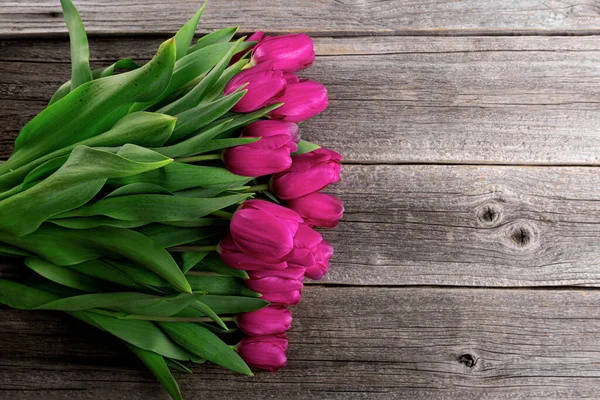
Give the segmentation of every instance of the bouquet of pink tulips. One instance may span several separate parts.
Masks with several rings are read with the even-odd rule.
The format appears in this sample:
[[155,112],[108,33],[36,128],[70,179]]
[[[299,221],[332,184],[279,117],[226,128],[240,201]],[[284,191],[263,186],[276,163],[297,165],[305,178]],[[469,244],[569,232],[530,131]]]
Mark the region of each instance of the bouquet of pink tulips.
[[324,85],[295,75],[313,64],[315,54],[312,40],[305,33],[266,38],[260,31],[247,38],[233,39],[237,28],[227,28],[209,34],[191,44],[203,8],[171,39],[162,44],[153,60],[142,66],[127,58],[100,69],[90,69],[88,40],[80,17],[71,0],[61,0],[71,40],[72,76],[55,94],[46,108],[23,128],[15,143],[14,155],[0,166],[0,255],[24,259],[14,279],[0,279],[0,303],[20,309],[61,311],[121,339],[152,372],[175,400],[182,397],[170,369],[191,372],[185,363],[211,362],[250,376],[252,367],[275,371],[286,364],[287,334],[293,320],[289,307],[299,303],[305,278],[320,280],[327,272],[333,248],[313,227],[334,228],[344,213],[341,200],[320,191],[339,180],[341,155],[301,139],[298,124],[324,111],[329,103]]

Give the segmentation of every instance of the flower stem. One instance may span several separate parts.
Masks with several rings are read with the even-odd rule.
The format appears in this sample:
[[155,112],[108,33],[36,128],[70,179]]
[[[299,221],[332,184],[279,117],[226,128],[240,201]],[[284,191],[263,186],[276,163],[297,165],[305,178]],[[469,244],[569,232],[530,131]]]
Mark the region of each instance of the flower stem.
[[168,251],[175,252],[204,252],[217,251],[217,245],[208,245],[206,246],[176,246],[168,248],[167,249]]
[[212,211],[211,215],[222,218],[230,220],[232,219],[233,215],[232,213],[221,210],[218,210],[213,212]]
[[255,185],[248,188],[245,192],[254,192],[268,190],[269,188],[269,184],[258,184],[260,185]]
[[186,157],[175,159],[175,161],[183,163],[191,163],[195,162],[213,160],[217,160],[221,159],[221,155],[219,154],[207,154],[203,155],[189,157]]

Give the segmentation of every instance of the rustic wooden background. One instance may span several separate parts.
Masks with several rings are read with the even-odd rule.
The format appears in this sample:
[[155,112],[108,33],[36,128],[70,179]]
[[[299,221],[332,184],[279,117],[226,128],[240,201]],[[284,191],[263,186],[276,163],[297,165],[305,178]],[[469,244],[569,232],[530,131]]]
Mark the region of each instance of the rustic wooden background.
[[[201,23],[201,32],[239,24],[243,33],[260,29],[276,34],[305,31],[315,37],[318,54],[314,67],[302,74],[324,82],[331,92],[330,109],[301,127],[305,137],[340,151],[345,156],[344,181],[331,190],[346,200],[347,214],[338,229],[325,234],[336,246],[335,262],[326,281],[306,287],[290,336],[289,366],[277,374],[261,373],[248,379],[209,366],[197,368],[194,375],[177,374],[187,399],[503,399],[600,398],[600,122],[600,1],[563,0],[431,0],[427,1],[341,0],[211,0]],[[24,312],[0,308],[0,399],[168,399],[160,387],[123,346],[99,332],[59,314]],[[44,107],[53,92],[70,74],[67,37],[58,0],[0,0],[0,155],[7,157],[19,128]],[[90,33],[93,63],[102,66],[124,55],[147,60],[161,40],[174,32],[198,8],[198,0],[75,0]]]

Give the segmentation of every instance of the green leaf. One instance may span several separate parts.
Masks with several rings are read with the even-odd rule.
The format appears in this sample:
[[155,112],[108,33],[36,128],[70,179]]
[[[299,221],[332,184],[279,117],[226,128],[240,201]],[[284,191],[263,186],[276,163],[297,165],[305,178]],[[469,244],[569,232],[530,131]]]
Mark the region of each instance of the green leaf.
[[208,34],[199,39],[197,43],[188,50],[188,53],[192,53],[208,46],[220,43],[225,43],[230,41],[233,37],[239,28],[240,27],[229,27]]
[[175,36],[176,48],[176,59],[178,60],[188,54],[188,51],[199,22],[206,5],[205,2],[201,7],[191,19],[179,30]]
[[50,172],[58,168],[68,157],[60,158],[67,155],[78,145],[84,145],[90,147],[102,147],[121,146],[126,143],[149,147],[159,146],[165,143],[173,131],[176,121],[174,117],[155,113],[137,112],[124,117],[115,124],[112,129],[93,137],[55,151],[5,174],[0,177],[0,189],[8,190],[22,182],[27,177],[28,182],[40,178],[34,176],[28,177],[29,172],[35,171],[43,165],[43,172]]
[[65,20],[69,33],[70,39],[72,72],[71,91],[93,79],[89,62],[89,48],[88,41],[84,26],[80,16],[77,10],[71,0],[61,0],[61,4]]
[[[104,151],[92,149],[86,146],[77,146],[72,152],[67,161],[53,174],[40,183],[22,192],[0,201],[0,229],[18,235],[24,235],[32,232],[48,219],[62,212],[76,208],[86,203],[96,195],[108,178],[124,177],[159,168],[173,161],[162,156],[162,161],[152,162],[137,162],[132,155],[128,154],[129,158]],[[133,145],[126,145],[136,149],[143,149]]]
[[261,139],[260,138],[250,137],[244,137],[242,138],[237,138],[215,139],[211,140],[207,142],[203,145],[196,148],[194,154],[200,154],[217,150],[238,146],[255,142]]
[[175,115],[197,106],[203,98],[204,93],[214,85],[225,70],[242,40],[241,38],[225,55],[219,62],[202,80],[183,96],[175,101],[174,101],[159,109],[158,112],[170,115]]
[[211,226],[216,227],[216,229],[229,227],[229,221],[227,220],[216,218],[197,218],[183,221],[159,221],[160,225],[161,224],[177,227],[185,227],[189,228],[192,227],[204,227]]
[[8,161],[0,165],[0,174],[15,169],[51,152],[94,136],[106,131],[117,121],[126,114],[130,104],[136,101],[145,101],[155,98],[164,91],[170,81],[175,60],[175,49],[174,40],[170,39],[161,45],[156,56],[148,63],[137,70],[89,82],[79,87],[64,98],[41,112],[23,128],[15,142],[15,151]]
[[116,260],[104,259],[103,262],[113,267],[132,280],[148,288],[163,288],[169,285],[169,283],[155,273],[146,269],[140,268],[133,263],[120,260]]
[[[259,119],[267,115],[271,111],[280,107],[284,103],[276,103],[278,104],[269,105],[251,113],[238,114],[234,116],[225,116],[226,119],[231,119],[231,123],[228,125],[228,129],[224,133],[219,136],[219,138],[224,138],[234,136],[239,136],[238,132],[238,128],[243,127],[254,121]],[[223,122],[221,120],[217,120],[207,127],[211,127],[215,124]]]
[[153,322],[144,320],[127,320],[85,311],[74,311],[69,314],[97,328],[112,334],[128,343],[143,349],[157,353],[163,356],[179,360],[193,360],[195,357],[187,351],[171,341],[167,335]]
[[315,150],[321,147],[318,145],[304,140],[300,140],[298,144],[298,150],[291,155],[298,155],[307,153]]
[[152,373],[163,386],[173,400],[183,400],[178,384],[172,375],[164,358],[160,355],[150,351],[144,350],[132,345],[128,344],[130,349],[144,364]]
[[[134,70],[139,68],[140,66],[130,58],[126,58],[118,61],[106,67],[96,69],[92,70],[92,76],[93,80],[114,75],[116,69],[124,69],[130,71]],[[50,100],[48,106],[50,106],[70,93],[71,89],[71,79],[59,87]]]
[[[225,87],[229,81],[243,69],[243,67],[247,65],[249,61],[246,59],[242,59],[227,68],[221,75],[217,81],[205,94],[203,99],[203,103],[209,102],[223,95]],[[236,46],[239,51],[241,44]]]
[[103,293],[87,294],[59,299],[35,308],[37,309],[64,311],[79,311],[97,308],[103,308],[120,312],[146,316],[167,317],[178,313],[190,305],[195,303],[202,298],[203,294],[180,294],[165,296],[158,296],[133,292],[116,292],[112,293]]
[[135,183],[123,186],[113,191],[103,198],[118,197],[139,194],[164,194],[171,195],[172,193],[160,186],[150,183]]
[[205,291],[209,294],[222,295],[235,295],[251,297],[260,297],[260,294],[251,290],[245,285],[243,280],[238,278],[223,276],[198,276],[188,275],[187,277],[190,284],[194,290]]
[[200,76],[206,73],[219,62],[234,44],[232,43],[219,43],[189,54],[176,61],[172,76],[167,88],[161,94],[154,97],[135,104],[130,108],[130,112],[142,110],[146,109],[151,106],[157,104],[174,92],[182,88]]
[[216,313],[220,315],[231,314],[236,314],[254,311],[265,307],[269,305],[269,302],[253,297],[228,296],[224,295],[206,295],[202,298],[202,302],[211,308]]
[[193,373],[192,370],[180,362],[176,360],[168,359],[170,358],[166,358],[164,359],[166,363],[170,368],[175,369],[181,372],[191,374]]
[[58,299],[58,296],[43,290],[38,289],[16,282],[4,279],[0,279],[0,303],[7,305],[14,308],[28,310]]
[[227,120],[222,123],[214,126],[199,133],[186,140],[170,146],[152,149],[167,157],[173,158],[189,156],[190,155],[197,154],[197,149],[201,149],[206,143],[224,131],[232,120]]
[[182,221],[199,218],[232,205],[240,203],[248,198],[250,194],[240,194],[211,198],[191,198],[171,195],[151,194],[133,195],[107,198],[86,206],[59,215],[55,218],[74,217],[84,217],[102,215],[121,220],[130,221],[149,221],[153,222],[168,221]]
[[186,164],[184,163],[174,162],[160,169],[117,179],[109,179],[108,184],[112,186],[121,186],[138,182],[149,183],[161,186],[171,192],[176,192],[197,187],[212,188],[230,187],[243,185],[248,182],[251,178],[235,175],[224,168]]
[[211,228],[184,228],[176,226],[170,226],[158,224],[152,224],[139,229],[139,232],[164,248],[187,244],[203,239],[209,238],[213,236],[223,234],[219,229]]
[[202,302],[201,301],[197,301],[197,302],[191,304],[190,307],[199,311],[211,319],[216,323],[222,328],[226,330],[228,330],[227,326],[211,308]]
[[182,265],[182,270],[185,274],[192,268],[196,265],[210,253],[207,252],[185,252],[181,253]]
[[126,229],[104,227],[82,230],[74,230],[62,228],[51,224],[44,224],[36,231],[26,236],[18,237],[0,231],[0,241],[22,248],[48,261],[61,266],[77,264],[106,256],[113,258],[122,257],[150,270],[171,283],[177,291],[191,293],[191,288],[179,267],[166,250],[158,244],[141,233]]
[[125,221],[103,216],[93,216],[91,217],[79,217],[55,219],[50,219],[49,222],[65,228],[76,229],[87,229],[105,226],[120,228],[137,228],[149,224],[151,221]]
[[98,279],[110,282],[133,289],[144,290],[144,285],[138,283],[116,268],[100,260],[92,260],[80,264],[70,265],[67,268],[92,277]]
[[217,253],[212,253],[203,258],[200,263],[194,266],[194,270],[201,271],[209,271],[214,272],[221,275],[228,276],[236,277],[244,279],[248,279],[248,275],[246,271],[242,270],[235,269],[228,266],[223,262]]
[[10,245],[4,243],[0,243],[0,252],[4,254],[4,255],[23,256],[31,256],[32,254],[24,250],[14,246],[10,246]]
[[68,287],[88,292],[92,292],[105,291],[110,288],[104,283],[100,282],[88,276],[71,269],[57,265],[41,259],[32,257],[29,257],[24,260],[24,264],[28,267],[42,276],[52,281]]
[[159,325],[174,341],[194,354],[236,372],[251,376],[253,375],[247,365],[237,353],[214,334],[207,329],[197,324],[181,322],[158,322]]
[[192,133],[199,130],[217,119],[228,111],[243,97],[246,92],[245,90],[241,90],[207,104],[202,104],[178,114],[177,115],[177,123],[171,136],[167,143],[171,144],[183,139]]

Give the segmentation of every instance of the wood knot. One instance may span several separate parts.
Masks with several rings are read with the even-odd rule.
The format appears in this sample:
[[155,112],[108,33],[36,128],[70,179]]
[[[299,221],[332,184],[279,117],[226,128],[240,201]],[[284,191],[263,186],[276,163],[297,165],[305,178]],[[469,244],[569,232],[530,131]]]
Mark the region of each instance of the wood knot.
[[522,248],[530,246],[533,242],[535,238],[534,233],[532,228],[526,225],[522,224],[516,224],[508,228],[508,237],[517,247]]
[[488,204],[481,207],[478,212],[477,215],[478,220],[482,225],[489,226],[495,225],[499,220],[501,215],[501,211],[500,207],[495,204]]
[[459,356],[458,361],[463,364],[469,368],[471,368],[475,367],[478,361],[478,359],[472,355],[467,353]]
[[52,11],[48,13],[51,18],[57,18],[62,16],[62,12]]

